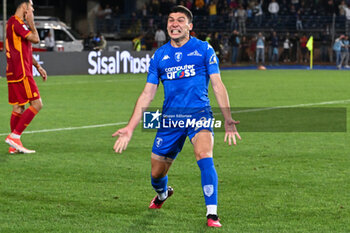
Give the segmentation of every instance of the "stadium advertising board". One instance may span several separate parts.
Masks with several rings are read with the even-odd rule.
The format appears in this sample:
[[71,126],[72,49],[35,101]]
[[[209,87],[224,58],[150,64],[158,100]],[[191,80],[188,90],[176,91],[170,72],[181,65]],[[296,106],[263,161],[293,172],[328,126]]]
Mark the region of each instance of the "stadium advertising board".
[[[123,50],[125,51],[105,52],[94,51],[61,53],[53,52],[41,52],[33,54],[34,58],[44,67],[49,75],[69,75],[90,74],[88,75],[107,74],[132,73],[147,73],[149,65],[153,53],[144,51],[139,52]],[[6,75],[6,57],[3,52],[0,56],[0,75],[5,78]],[[33,68],[33,76],[39,76],[38,72]]]
[[148,71],[150,60],[150,56],[151,55],[147,54],[143,57],[135,57],[131,55],[129,51],[117,51],[112,55],[105,55],[98,51],[91,51],[88,55],[88,61],[91,68],[88,69],[89,74],[93,75],[96,74],[108,74],[129,73],[144,73]]

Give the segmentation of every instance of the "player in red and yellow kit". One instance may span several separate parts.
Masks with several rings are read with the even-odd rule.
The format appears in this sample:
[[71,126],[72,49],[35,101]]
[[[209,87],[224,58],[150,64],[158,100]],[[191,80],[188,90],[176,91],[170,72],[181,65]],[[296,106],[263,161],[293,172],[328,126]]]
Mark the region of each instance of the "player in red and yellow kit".
[[[34,65],[42,77],[45,82],[47,78],[46,72],[32,56],[32,48],[31,43],[39,43],[40,39],[34,23],[33,4],[32,0],[16,0],[16,6],[17,8],[15,14],[8,21],[6,27],[6,48],[7,64],[6,73],[8,84],[9,103],[13,105],[13,109],[10,122],[11,132],[6,139],[5,142],[11,146],[9,150],[10,153],[22,152],[23,153],[33,153],[36,151],[27,149],[22,144],[20,138],[22,133],[42,107],[42,101],[36,84],[33,78],[32,67]],[[26,109],[25,108],[26,103],[30,103],[30,107]],[[29,28],[27,26],[24,22],[25,19],[28,24]]]

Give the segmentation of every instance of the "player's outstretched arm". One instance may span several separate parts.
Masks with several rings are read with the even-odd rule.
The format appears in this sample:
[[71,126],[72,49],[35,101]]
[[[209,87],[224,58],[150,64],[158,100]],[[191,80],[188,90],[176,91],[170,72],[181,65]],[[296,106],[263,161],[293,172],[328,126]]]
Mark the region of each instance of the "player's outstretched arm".
[[47,80],[47,75],[46,70],[42,67],[41,66],[34,58],[33,56],[32,61],[33,59],[33,64],[36,68],[38,72],[39,72],[42,77],[44,82]]
[[214,74],[210,75],[210,78],[213,89],[215,95],[219,106],[221,110],[225,120],[225,136],[224,141],[231,145],[233,144],[236,145],[236,137],[240,140],[242,139],[241,138],[237,130],[236,125],[240,123],[239,122],[232,119],[229,100],[226,88],[222,82],[220,74]]
[[145,87],[143,91],[139,97],[135,105],[133,113],[131,117],[127,126],[123,128],[118,130],[112,135],[113,137],[118,136],[113,148],[116,153],[121,153],[126,149],[131,138],[134,130],[137,126],[141,119],[142,118],[143,110],[149,106],[153,99],[156,93],[158,86],[158,85],[150,83],[146,83]]

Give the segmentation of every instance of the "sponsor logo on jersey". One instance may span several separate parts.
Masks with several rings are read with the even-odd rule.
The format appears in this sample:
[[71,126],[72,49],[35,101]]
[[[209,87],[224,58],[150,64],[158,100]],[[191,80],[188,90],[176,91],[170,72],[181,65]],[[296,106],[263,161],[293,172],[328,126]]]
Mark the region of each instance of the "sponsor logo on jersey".
[[209,62],[210,66],[212,64],[216,64],[217,62],[216,55],[214,54],[210,57]]
[[167,55],[165,55],[162,60],[162,61],[170,59],[171,58]]
[[182,56],[182,52],[176,52],[175,55],[175,60],[178,62],[180,62],[182,58],[183,54]]
[[188,56],[202,56],[202,54],[201,54],[196,50],[188,54],[186,55]]
[[24,24],[22,25],[25,30],[28,31],[29,31],[28,27]]
[[170,67],[166,68],[165,71],[167,73],[167,77],[168,79],[172,79],[188,77],[192,77],[196,75],[195,68],[194,70],[194,65],[184,65],[186,66],[182,66]]

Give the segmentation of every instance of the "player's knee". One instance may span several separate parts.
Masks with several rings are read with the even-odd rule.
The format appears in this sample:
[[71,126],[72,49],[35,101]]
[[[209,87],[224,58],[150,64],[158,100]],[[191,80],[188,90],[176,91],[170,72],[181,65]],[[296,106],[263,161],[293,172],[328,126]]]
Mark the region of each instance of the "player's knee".
[[39,101],[32,104],[32,105],[38,112],[43,108],[43,104],[42,101]]
[[197,161],[201,159],[208,158],[212,157],[212,152],[210,151],[199,151],[195,153]]
[[166,174],[164,176],[163,172],[159,171],[152,171],[151,174],[152,178],[158,179],[164,177]]

